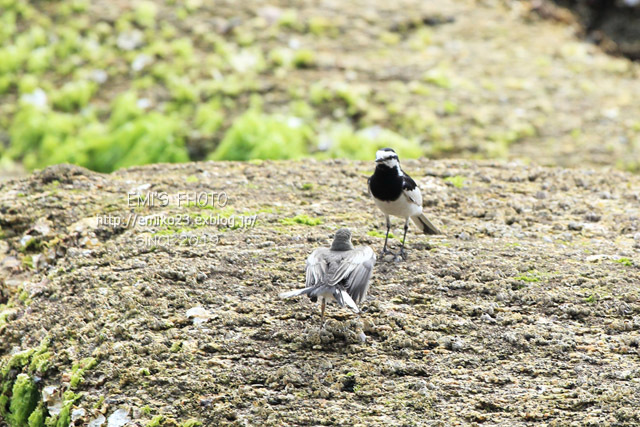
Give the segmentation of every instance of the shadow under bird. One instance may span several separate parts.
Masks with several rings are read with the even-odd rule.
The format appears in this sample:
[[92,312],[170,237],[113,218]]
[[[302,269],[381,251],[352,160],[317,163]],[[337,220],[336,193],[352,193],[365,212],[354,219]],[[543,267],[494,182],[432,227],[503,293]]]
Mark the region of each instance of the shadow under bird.
[[336,232],[330,248],[321,247],[313,251],[306,261],[306,288],[279,294],[282,299],[300,295],[306,295],[315,303],[319,298],[321,302],[321,324],[324,325],[324,315],[326,302],[336,301],[342,307],[347,306],[356,314],[360,313],[358,306],[366,297],[376,258],[374,251],[369,246],[362,246],[354,247],[351,242],[351,231],[343,228]]
[[385,214],[387,230],[382,255],[391,252],[387,250],[388,237],[391,225],[390,216],[405,218],[404,231],[400,255],[403,259],[407,256],[404,250],[406,236],[410,218],[422,233],[433,235],[442,234],[439,229],[432,224],[422,211],[422,198],[420,190],[415,181],[401,169],[398,156],[392,148],[384,148],[377,151],[376,156],[376,167],[374,173],[368,180],[369,191],[373,197],[376,206]]

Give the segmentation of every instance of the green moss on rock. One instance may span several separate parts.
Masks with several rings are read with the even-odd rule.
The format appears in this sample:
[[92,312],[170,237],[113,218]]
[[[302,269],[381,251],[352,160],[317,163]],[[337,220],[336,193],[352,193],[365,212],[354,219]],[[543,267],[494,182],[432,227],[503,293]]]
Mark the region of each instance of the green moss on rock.
[[15,354],[10,358],[8,363],[0,370],[0,378],[5,379],[11,369],[18,369],[28,364],[31,358],[35,351],[34,349],[29,349]]
[[306,215],[298,215],[292,218],[284,218],[279,221],[285,225],[290,225],[301,224],[310,226],[314,226],[322,224],[322,219],[318,218],[313,218]]
[[217,149],[208,158],[212,160],[238,160],[261,159],[294,159],[302,157],[308,152],[307,147],[312,135],[311,129],[298,119],[275,115],[269,115],[250,110],[236,120],[226,134]]
[[84,380],[84,374],[93,368],[97,365],[97,361],[94,357],[89,357],[81,360],[75,363],[72,367],[72,372],[70,382],[70,387],[73,389],[77,388]]
[[57,427],[68,427],[71,421],[70,414],[70,405],[65,405],[61,411],[58,417],[57,422],[55,425]]
[[164,416],[160,415],[156,415],[147,425],[147,427],[160,427],[164,421]]
[[[40,394],[37,386],[29,375],[25,374],[19,374],[13,386],[11,399],[10,403],[8,420],[12,426],[22,427],[28,425],[29,418],[36,408],[40,397]],[[69,425],[67,423],[65,427]]]
[[30,414],[28,421],[28,427],[45,427],[46,410],[41,402],[34,411]]

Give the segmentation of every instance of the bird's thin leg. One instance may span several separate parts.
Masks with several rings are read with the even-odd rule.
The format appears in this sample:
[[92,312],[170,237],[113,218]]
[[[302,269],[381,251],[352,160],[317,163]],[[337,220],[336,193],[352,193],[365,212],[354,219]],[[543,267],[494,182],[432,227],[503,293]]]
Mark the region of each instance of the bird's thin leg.
[[384,255],[390,252],[387,248],[388,237],[389,235],[391,224],[389,215],[386,215],[386,223],[387,229],[386,233],[385,240],[382,252],[382,255]]
[[321,328],[325,327],[324,326],[324,322],[325,304],[325,300],[326,299],[322,298],[321,307]]
[[406,236],[409,226],[409,218],[407,218],[404,227],[404,232],[401,249],[399,254],[402,259],[406,259],[406,254],[404,250]]

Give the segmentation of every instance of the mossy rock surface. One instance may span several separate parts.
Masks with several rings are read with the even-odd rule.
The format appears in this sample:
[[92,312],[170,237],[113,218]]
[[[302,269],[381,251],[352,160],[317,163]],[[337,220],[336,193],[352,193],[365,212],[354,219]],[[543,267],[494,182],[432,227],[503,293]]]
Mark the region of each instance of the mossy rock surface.
[[[37,387],[55,386],[66,393],[64,418],[84,409],[84,421],[118,413],[141,425],[298,425],[444,425],[486,422],[498,425],[558,424],[633,425],[638,423],[640,277],[640,177],[612,170],[560,169],[508,163],[420,160],[401,163],[422,189],[425,213],[446,234],[434,237],[407,233],[408,261],[377,260],[369,297],[359,318],[330,304],[326,327],[320,331],[318,307],[305,298],[281,301],[277,293],[303,287],[305,258],[318,246],[327,246],[335,229],[349,226],[355,243],[383,249],[384,218],[367,195],[367,180],[374,162],[314,161],[210,162],[136,167],[105,175],[70,166],[54,166],[23,179],[0,183],[1,225],[5,235],[0,270],[5,289],[5,321],[0,328],[0,364],[5,366],[14,352],[35,349],[47,338],[47,363],[33,362],[34,371],[45,368]],[[178,205],[179,193],[226,193],[226,202],[204,209],[196,203]],[[234,215],[241,226],[190,224],[187,219],[219,214]],[[157,192],[154,205],[138,205],[128,192]],[[23,253],[20,242],[26,234],[39,237],[38,252]],[[24,360],[6,372],[14,380],[33,364]],[[139,222],[154,215],[186,221],[176,224]],[[402,234],[402,220],[393,219],[393,234]],[[321,219],[312,223],[281,220],[299,217]],[[399,240],[390,238],[391,250],[399,250]],[[30,255],[30,267],[20,261]]]

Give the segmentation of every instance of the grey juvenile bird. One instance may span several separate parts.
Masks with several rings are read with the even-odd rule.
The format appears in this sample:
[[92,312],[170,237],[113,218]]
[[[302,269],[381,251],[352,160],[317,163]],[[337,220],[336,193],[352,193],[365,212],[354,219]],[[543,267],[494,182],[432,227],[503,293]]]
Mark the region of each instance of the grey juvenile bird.
[[404,246],[410,218],[423,234],[442,234],[439,230],[432,224],[422,211],[422,198],[420,190],[414,180],[401,169],[398,156],[392,148],[385,148],[377,151],[376,156],[376,167],[374,173],[368,180],[369,190],[373,197],[376,205],[385,215],[387,230],[382,254],[388,253],[387,242],[391,225],[390,216],[396,216],[405,218],[404,231],[400,256],[405,259]]
[[351,242],[351,234],[348,229],[344,228],[336,231],[331,248],[319,248],[313,251],[306,261],[306,287],[303,289],[282,293],[278,296],[285,298],[305,294],[315,303],[319,297],[321,301],[321,321],[324,326],[324,319],[325,303],[329,301],[335,301],[341,306],[346,306],[356,313],[360,312],[358,306],[366,297],[376,258],[374,251],[369,246],[361,246],[354,248]]

